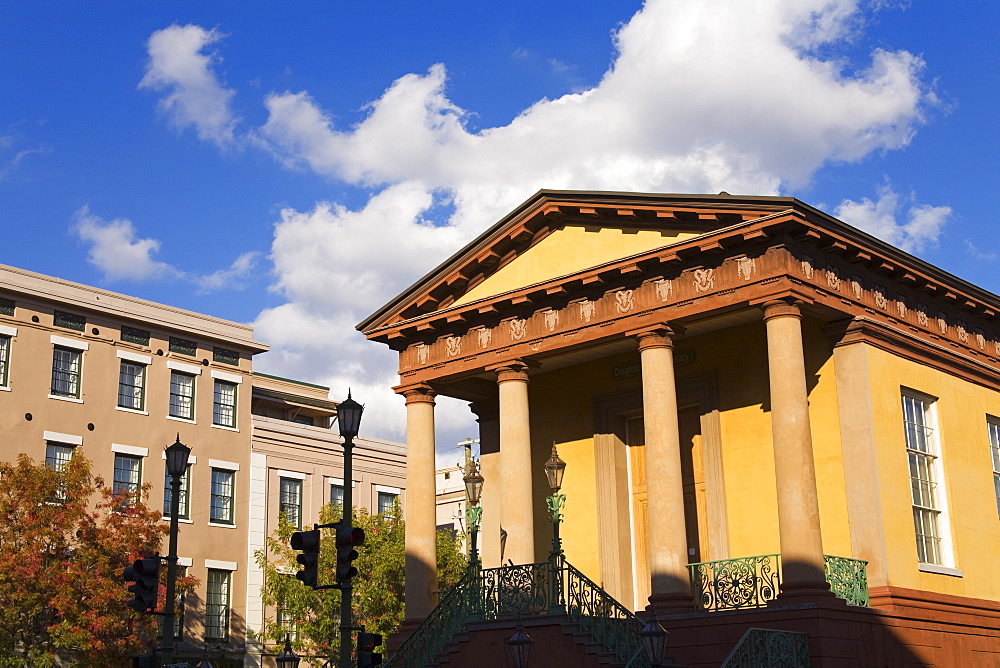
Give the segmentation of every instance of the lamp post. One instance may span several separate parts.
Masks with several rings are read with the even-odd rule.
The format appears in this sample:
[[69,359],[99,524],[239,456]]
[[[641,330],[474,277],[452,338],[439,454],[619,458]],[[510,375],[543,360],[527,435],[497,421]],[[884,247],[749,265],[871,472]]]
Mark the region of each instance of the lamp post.
[[555,442],[553,443],[551,456],[544,466],[546,476],[552,493],[546,500],[550,517],[553,523],[553,545],[550,557],[553,561],[557,560],[563,553],[559,531],[559,525],[562,520],[562,513],[566,500],[566,495],[558,493],[561,487],[566,464],[558,455]]
[[662,666],[665,660],[668,634],[658,621],[653,610],[647,623],[639,633],[640,638],[649,662],[653,668],[658,668]]
[[484,479],[480,472],[478,460],[470,459],[463,479],[465,487],[467,506],[465,513],[466,517],[466,523],[470,533],[470,540],[469,559],[471,565],[478,565],[479,559],[477,541],[482,512],[482,508],[479,504]]
[[301,658],[294,652],[290,642],[290,638],[288,634],[286,634],[283,651],[276,657],[276,663],[279,668],[298,668]]
[[[340,433],[344,441],[344,481],[343,514],[340,527],[351,527],[353,511],[352,484],[352,460],[353,440],[358,434],[360,422],[364,407],[352,399],[349,389],[348,398],[337,405],[337,417]],[[341,668],[351,668],[353,625],[351,601],[352,589],[351,581],[348,577],[340,586],[341,593],[340,648],[339,660]]]
[[534,641],[525,631],[519,620],[517,629],[513,635],[506,641],[515,668],[527,668],[531,647]]
[[169,541],[169,552],[166,560],[168,565],[167,576],[165,609],[161,622],[161,632],[164,652],[172,652],[174,641],[174,625],[176,605],[175,599],[178,555],[177,549],[179,526],[179,515],[181,486],[191,451],[189,447],[180,442],[178,433],[175,442],[165,449],[167,474],[171,477],[171,491]]

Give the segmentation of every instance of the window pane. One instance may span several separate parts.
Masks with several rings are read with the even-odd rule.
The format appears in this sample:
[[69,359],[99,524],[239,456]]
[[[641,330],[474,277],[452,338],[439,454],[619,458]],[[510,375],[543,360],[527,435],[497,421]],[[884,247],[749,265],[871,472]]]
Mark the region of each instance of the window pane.
[[84,331],[86,322],[84,316],[64,312],[56,311],[54,313],[53,325],[57,327],[72,329],[78,331]]
[[175,337],[169,337],[168,346],[168,350],[171,352],[192,356],[197,355],[197,345],[195,342]]
[[120,371],[118,401],[118,406],[142,411],[144,403],[144,395],[145,365],[123,360],[121,364]]
[[[189,519],[189,508],[188,503],[191,472],[191,465],[189,464],[186,468],[183,476],[181,476],[181,486],[179,498],[179,510],[178,517],[182,519]],[[164,499],[163,517],[170,517],[171,512],[172,488],[172,478],[165,469]]]
[[55,347],[53,354],[53,362],[51,392],[53,395],[79,397],[80,362],[81,356],[80,351],[59,347]]
[[8,386],[8,375],[11,341],[11,336],[0,336],[0,386]]
[[117,494],[125,494],[137,496],[140,488],[141,480],[141,457],[127,455],[116,453],[114,465],[114,476],[113,491]]
[[343,506],[344,498],[344,487],[341,485],[337,485],[331,484],[330,499],[331,504]]
[[302,481],[297,479],[284,478],[280,478],[280,492],[279,513],[284,515],[291,524],[297,528],[301,528],[301,503]]
[[390,512],[393,508],[397,497],[397,495],[391,493],[379,492],[378,495],[378,513],[382,514]]
[[921,399],[903,394],[902,401],[904,420],[904,433],[907,452],[916,543],[918,560],[923,563],[943,565],[941,548],[942,538],[939,519],[941,509],[938,503],[938,482],[936,470],[939,451],[929,414],[932,404]]
[[194,404],[195,382],[194,376],[174,371],[171,374],[169,415],[185,419],[194,419]]
[[125,326],[121,326],[121,340],[127,342],[145,346],[149,345],[150,334],[149,331]]
[[222,469],[212,469],[211,496],[210,521],[220,523],[233,524],[233,492],[234,472]]
[[205,633],[205,638],[215,640],[227,640],[229,627],[230,581],[231,573],[223,570],[209,569],[207,583]]
[[53,443],[48,443],[46,449],[46,465],[51,469],[57,471],[62,471],[71,458],[74,450],[73,446]]
[[236,427],[236,384],[223,381],[216,380],[215,385],[213,419],[213,424],[223,426],[232,427]]

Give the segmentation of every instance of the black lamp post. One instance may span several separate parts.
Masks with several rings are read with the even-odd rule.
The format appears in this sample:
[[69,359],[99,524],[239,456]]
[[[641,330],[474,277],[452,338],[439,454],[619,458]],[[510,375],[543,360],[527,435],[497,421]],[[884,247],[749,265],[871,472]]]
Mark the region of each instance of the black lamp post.
[[525,631],[523,627],[519,622],[517,629],[513,635],[506,641],[515,668],[527,668],[531,647],[534,641]]
[[663,628],[655,616],[655,612],[651,612],[649,620],[639,634],[643,646],[648,659],[652,667],[655,668],[662,666],[666,658],[666,652],[668,633]]
[[466,473],[463,479],[465,486],[467,505],[465,513],[466,521],[470,534],[470,550],[469,554],[470,564],[479,564],[479,555],[477,545],[477,539],[481,521],[482,509],[479,505],[484,479],[480,472],[478,460],[470,460]]
[[169,552],[166,558],[168,565],[167,575],[165,611],[161,620],[161,632],[164,650],[168,652],[172,651],[174,638],[174,625],[176,606],[177,550],[179,523],[180,496],[183,477],[186,471],[191,449],[179,441],[179,433],[175,442],[165,449],[167,474],[171,477],[171,491],[169,541]]
[[[337,404],[337,417],[340,433],[344,441],[344,481],[343,514],[340,527],[349,527],[352,523],[353,508],[352,485],[352,460],[353,440],[358,434],[364,406],[353,400],[349,389],[348,399]],[[350,578],[340,584],[341,593],[340,648],[339,660],[341,668],[350,668],[352,655],[353,625],[351,601],[352,589]]]
[[559,532],[559,525],[562,520],[562,510],[565,506],[566,498],[565,494],[560,494],[566,464],[558,455],[555,442],[553,443],[551,456],[544,466],[545,471],[552,494],[546,499],[550,517],[553,523],[553,545],[550,558],[554,560],[563,554]]
[[298,668],[301,658],[293,651],[290,641],[290,636],[286,634],[283,651],[276,657],[276,663],[279,668]]

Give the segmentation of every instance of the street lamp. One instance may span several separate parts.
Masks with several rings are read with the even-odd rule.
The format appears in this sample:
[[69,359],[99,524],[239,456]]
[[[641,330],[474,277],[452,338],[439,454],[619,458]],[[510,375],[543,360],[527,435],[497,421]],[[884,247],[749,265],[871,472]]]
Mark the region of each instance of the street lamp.
[[290,636],[286,634],[283,651],[276,657],[276,663],[279,668],[298,668],[301,658],[293,651],[290,641]]
[[562,513],[566,500],[566,495],[559,493],[567,464],[559,457],[554,441],[553,443],[551,456],[544,466],[545,473],[552,493],[546,500],[550,516],[553,523],[553,545],[550,558],[554,560],[563,554],[559,532],[559,525],[562,520]]
[[484,479],[479,470],[479,462],[475,460],[470,460],[466,473],[463,478],[467,502],[466,515],[466,521],[470,534],[470,564],[478,564],[479,558],[477,544],[477,539],[481,521],[482,509],[479,504]]
[[166,590],[165,614],[161,618],[161,632],[164,650],[172,651],[175,632],[174,623],[176,606],[177,552],[179,525],[180,497],[182,481],[187,468],[191,448],[180,442],[178,433],[175,442],[165,449],[167,473],[171,478],[171,486],[169,540],[169,552],[166,560],[168,564]]
[[[340,528],[350,527],[352,523],[353,508],[352,483],[353,478],[352,465],[353,439],[359,434],[359,427],[364,406],[353,400],[349,389],[348,398],[337,405],[337,416],[340,433],[344,441],[344,474],[343,512]],[[346,578],[339,586],[341,593],[340,637],[340,652],[339,657],[341,668],[349,668],[352,664],[353,625],[351,601],[352,587],[350,578]]]
[[665,660],[668,634],[663,628],[656,618],[655,611],[652,612],[648,622],[639,633],[640,638],[649,662],[654,668],[662,666]]
[[519,622],[517,629],[513,635],[506,642],[515,668],[527,668],[531,647],[534,641],[525,631],[523,627]]

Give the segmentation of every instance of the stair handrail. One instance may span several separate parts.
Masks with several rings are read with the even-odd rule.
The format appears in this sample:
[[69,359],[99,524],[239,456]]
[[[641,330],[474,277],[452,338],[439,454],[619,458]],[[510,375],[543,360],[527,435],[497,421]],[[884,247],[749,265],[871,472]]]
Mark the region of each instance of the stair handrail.
[[721,668],[755,668],[762,666],[777,668],[810,668],[810,658],[808,640],[809,636],[805,633],[783,630],[752,627],[747,630],[733,648],[722,664]]
[[567,561],[561,560],[566,580],[564,585],[566,613],[568,618],[589,634],[593,641],[599,643],[609,652],[613,653],[619,662],[627,662],[633,667],[648,666],[639,656],[644,657],[639,633],[644,625],[636,615]]

